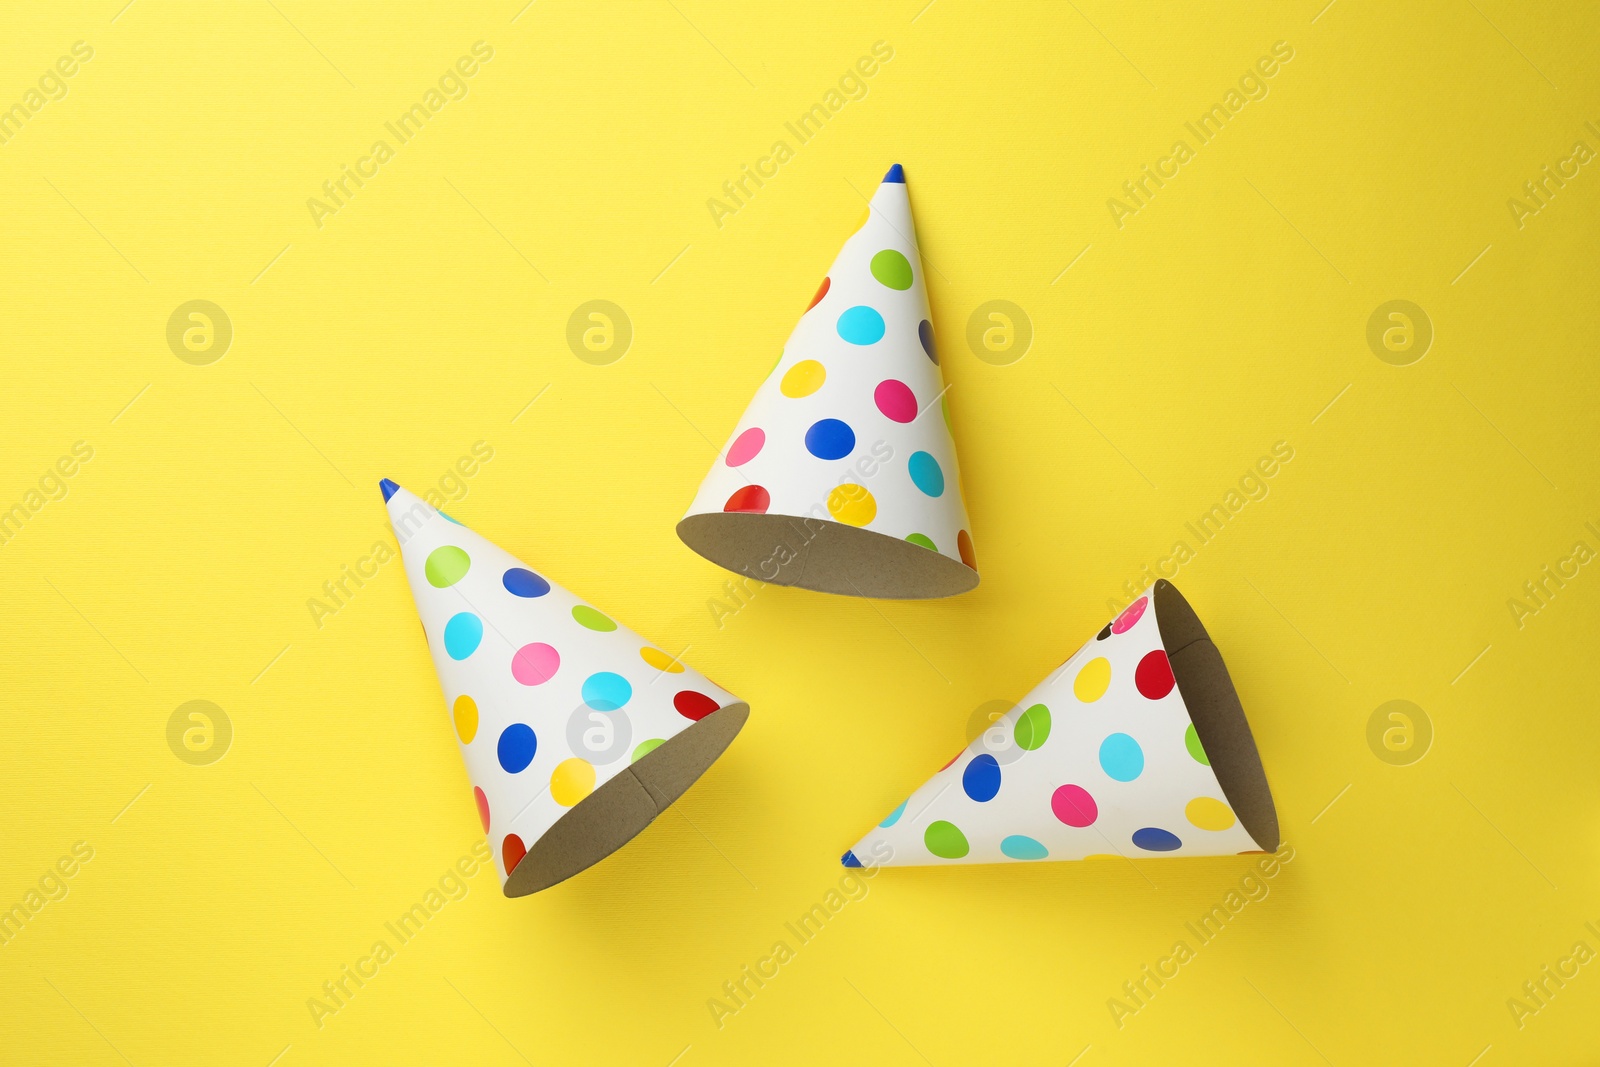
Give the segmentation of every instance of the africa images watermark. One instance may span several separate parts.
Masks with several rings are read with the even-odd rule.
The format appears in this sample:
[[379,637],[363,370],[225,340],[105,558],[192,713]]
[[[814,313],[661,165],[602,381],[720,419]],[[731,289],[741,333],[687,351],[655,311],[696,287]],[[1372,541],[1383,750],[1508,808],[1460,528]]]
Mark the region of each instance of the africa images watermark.
[[[438,78],[436,86],[430,86],[421,98],[384,127],[401,147],[419,135],[429,121],[444,109],[449,102],[463,100],[470,92],[469,81],[496,55],[493,46],[481,40],[471,45],[471,54],[459,57],[453,66]],[[396,156],[398,150],[386,140],[380,139],[373,142],[367,154],[358,157],[353,164],[341,165],[339,176],[324,182],[322,188],[323,200],[312,196],[306,203],[313,223],[320,231],[327,216],[336,215],[371,180],[377,176],[382,166]]]
[[448,903],[464,900],[470,891],[469,880],[483,868],[492,867],[492,855],[486,840],[477,840],[468,854],[461,857],[425,891],[419,902],[414,903],[394,921],[384,923],[384,929],[395,942],[392,946],[385,937],[375,940],[368,952],[346,965],[341,965],[337,977],[322,982],[321,994],[307,998],[306,1006],[316,1027],[322,1030],[328,1017],[338,1014],[389,963],[396,957],[397,951],[415,938],[429,920],[437,916]]
[[50,902],[64,900],[70,892],[70,882],[95,855],[94,848],[86,841],[78,841],[71,846],[70,853],[62,855],[38,880],[36,888],[30,887],[23,895],[19,902],[7,910],[0,911],[0,945],[9,945],[22,931]]
[[727,1020],[749,1006],[759,991],[778,976],[782,967],[797,957],[797,948],[809,943],[850,903],[865,899],[870,890],[869,882],[893,855],[893,847],[879,840],[872,847],[871,862],[860,869],[848,871],[838,879],[837,888],[829,888],[820,902],[815,903],[796,920],[784,923],[784,929],[794,940],[794,946],[785,939],[776,940],[766,955],[742,967],[738,977],[724,982],[721,991],[724,998],[708,997],[707,1006],[717,1030],[723,1029]]
[[794,121],[784,123],[784,128],[794,139],[795,145],[782,137],[774,141],[766,154],[757,158],[753,165],[741,164],[739,176],[723,183],[721,192],[726,199],[708,198],[706,205],[716,228],[722,230],[725,218],[737,214],[766,183],[777,176],[782,165],[795,157],[797,148],[809,143],[831,119],[839,114],[849,102],[864,99],[869,93],[868,81],[895,57],[894,47],[880,39],[871,46],[871,55],[863,55],[840,76],[836,88],[830,87],[821,98]]
[[1175,541],[1169,553],[1152,564],[1143,565],[1139,576],[1123,583],[1124,599],[1107,598],[1107,606],[1113,613],[1119,612],[1134,601],[1160,578],[1175,579],[1181,568],[1196,558],[1199,549],[1212,542],[1232,520],[1236,519],[1249,503],[1265,500],[1270,493],[1270,481],[1295,457],[1295,450],[1286,440],[1280,440],[1272,446],[1270,453],[1264,454],[1238,479],[1237,488],[1231,488],[1196,520],[1185,524],[1185,530],[1194,537],[1195,545],[1182,538]]
[[[1541,213],[1567,184],[1579,176],[1583,167],[1596,158],[1596,153],[1583,139],[1574,141],[1566,156],[1551,164],[1542,165],[1540,174],[1533,179],[1524,182],[1522,192],[1525,199],[1514,197],[1508,198],[1507,207],[1518,230],[1525,228],[1526,220]],[[1596,137],[1600,137],[1600,129],[1590,120],[1583,125]]]
[[71,489],[68,481],[79,473],[82,466],[93,459],[96,451],[88,441],[80,440],[72,445],[70,451],[62,455],[38,479],[35,487],[29,488],[17,503],[8,509],[0,510],[0,547],[8,545],[47,504],[65,499]]
[[1263,856],[1250,872],[1241,877],[1236,887],[1229,890],[1220,903],[1212,907],[1195,922],[1185,922],[1185,929],[1196,940],[1193,947],[1184,939],[1177,940],[1168,954],[1156,960],[1154,965],[1144,964],[1137,976],[1123,983],[1122,996],[1109,997],[1106,1003],[1113,1021],[1120,1031],[1126,1024],[1126,1019],[1147,1007],[1161,989],[1180,974],[1182,967],[1197,958],[1198,949],[1214,941],[1231,922],[1235,921],[1249,904],[1263,902],[1271,892],[1270,882],[1296,857],[1292,845],[1283,843],[1276,853]]
[[[348,564],[341,565],[338,575],[322,584],[321,595],[307,598],[306,605],[316,629],[322,629],[326,618],[337,614],[352,601],[358,592],[379,575],[383,566],[397,555],[395,549],[381,537],[375,540],[367,552]],[[481,440],[471,445],[470,454],[464,454],[439,478],[436,486],[430,486],[422,495],[425,502],[435,510],[441,509],[446,503],[463,501],[470,491],[467,481],[481,471],[482,467],[494,459],[495,451],[491,443]]]
[[1265,99],[1269,93],[1268,80],[1276,76],[1296,55],[1288,41],[1279,40],[1272,45],[1270,54],[1261,56],[1237,81],[1237,88],[1230,88],[1220,102],[1215,103],[1194,122],[1185,122],[1184,127],[1195,139],[1194,146],[1181,136],[1174,142],[1168,154],[1140,167],[1141,174],[1123,183],[1124,198],[1113,196],[1106,203],[1112,224],[1120,231],[1124,227],[1126,218],[1134,215],[1147,206],[1165,184],[1178,176],[1183,166],[1196,158],[1199,148],[1209,144],[1251,102]]
[[[1521,995],[1507,998],[1506,1006],[1518,1030],[1525,1028],[1528,1020],[1545,1009],[1568,983],[1579,976],[1583,967],[1596,958],[1596,952],[1585,940],[1576,941],[1568,954],[1556,960],[1554,964],[1544,964],[1535,976],[1522,984]],[[1600,930],[1594,922],[1586,922],[1585,927],[1590,934],[1600,937]]]
[[[800,534],[797,549],[786,541],[777,542],[770,553],[756,565],[759,578],[744,570],[737,584],[731,579],[723,582],[723,591],[732,603],[712,597],[706,602],[713,622],[720,631],[727,621],[744,609],[761,589],[781,575],[785,568],[804,558],[805,549],[819,534],[829,520],[829,506],[823,502],[816,502],[803,515],[795,517],[800,526],[790,525]],[[861,483],[871,478],[895,457],[894,448],[880,438],[869,447],[869,455],[861,456],[839,480],[830,497],[841,493],[847,501],[859,497],[852,490],[865,491]]]
[[24,125],[43,110],[48,104],[65,98],[69,91],[67,80],[75,76],[95,55],[94,48],[81,39],[71,45],[69,54],[62,55],[37,79],[36,86],[26,90],[19,99],[8,108],[0,109],[0,145],[7,144],[20,133]]
[[[1540,613],[1566,587],[1567,583],[1578,577],[1583,566],[1596,558],[1596,552],[1582,539],[1576,541],[1566,555],[1559,558],[1552,564],[1545,564],[1534,577],[1524,582],[1521,596],[1508,598],[1507,607],[1519,631],[1525,627],[1527,619]],[[1586,529],[1600,540],[1600,532],[1592,522],[1584,524]]]

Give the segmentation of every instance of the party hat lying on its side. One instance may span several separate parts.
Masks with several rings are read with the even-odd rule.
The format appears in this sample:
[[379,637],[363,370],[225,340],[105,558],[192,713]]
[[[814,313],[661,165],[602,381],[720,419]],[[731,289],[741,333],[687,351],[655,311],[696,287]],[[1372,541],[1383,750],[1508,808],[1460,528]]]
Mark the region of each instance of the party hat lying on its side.
[[845,866],[912,865],[1079,859],[1092,856],[1219,855],[1278,849],[1279,835],[1274,804],[1252,735],[1220,654],[1186,600],[1165,580],[1159,581],[844,855]]
[[939,598],[971,590],[979,581],[940,371],[923,268],[902,167],[896,163],[881,183],[861,224],[845,244],[787,343],[779,361],[761,386],[676,530],[690,548],[723,567],[768,582],[848,595],[888,598]]
[[691,785],[727,747],[748,717],[748,705],[386,478],[381,485],[411,588],[506,895],[521,896],[546,888],[594,864],[630,840]]

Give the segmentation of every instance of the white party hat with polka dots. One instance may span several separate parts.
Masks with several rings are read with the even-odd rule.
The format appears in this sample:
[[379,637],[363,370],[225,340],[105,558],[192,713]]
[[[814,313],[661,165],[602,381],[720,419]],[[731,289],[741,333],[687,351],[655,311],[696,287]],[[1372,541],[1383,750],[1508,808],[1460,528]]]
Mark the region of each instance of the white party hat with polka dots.
[[781,357],[752,400],[677,529],[686,545],[715,563],[758,580],[840,594],[884,598],[939,598],[971,590],[979,582],[931,319],[927,289],[903,169],[896,163],[880,185],[861,224],[844,245],[786,344]]
[[845,866],[918,865],[1081,859],[1099,856],[1222,855],[1278,849],[1279,835],[1275,807],[1252,735],[1220,653],[1186,600],[1164,579],[1133,603],[844,855]]
[[380,483],[409,582],[473,788],[476,803],[507,897],[536,892],[586,869],[625,844],[694,783],[725,749],[747,720],[748,705],[387,478]]

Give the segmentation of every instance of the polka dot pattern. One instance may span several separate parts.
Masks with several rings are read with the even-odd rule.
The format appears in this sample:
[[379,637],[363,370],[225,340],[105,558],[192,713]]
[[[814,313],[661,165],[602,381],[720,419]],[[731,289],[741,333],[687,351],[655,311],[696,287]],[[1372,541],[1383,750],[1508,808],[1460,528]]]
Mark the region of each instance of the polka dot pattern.
[[587,677],[583,683],[581,693],[584,703],[595,711],[609,712],[619,710],[627,704],[632,696],[632,687],[625,677],[613,672],[597,672]]
[[765,514],[770,506],[770,494],[764,487],[757,485],[750,485],[737,490],[728,498],[723,511],[733,513]]
[[815,360],[805,360],[795,364],[785,374],[780,383],[780,390],[784,396],[794,399],[810,396],[819,390],[826,381],[827,373],[823,364]]
[[487,833],[490,828],[490,811],[486,793],[479,787],[475,786],[473,790],[475,803],[483,830]]
[[524,723],[513,723],[503,730],[497,742],[497,758],[503,770],[512,774],[519,773],[527,768],[532,762],[537,750],[537,738],[532,728]]
[[552,773],[550,789],[552,798],[563,807],[573,807],[592,793],[595,785],[596,773],[594,766],[583,758],[573,757],[561,762]]
[[453,585],[462,579],[470,568],[470,558],[464,550],[455,546],[443,546],[434,550],[427,558],[424,569],[427,581],[436,588],[445,588]]
[[708,695],[692,690],[682,690],[673,696],[673,705],[676,711],[685,718],[697,721],[719,709],[718,703]]
[[931,454],[924,451],[917,451],[908,460],[908,472],[913,483],[919,491],[930,497],[939,497],[944,493],[945,481],[942,469],[937,461]]
[[573,608],[571,613],[574,620],[587,629],[598,632],[611,632],[617,629],[616,622],[597,610],[587,605],[578,605]]
[[508,834],[502,841],[502,862],[507,876],[511,874],[526,855],[526,847],[521,838],[515,834]]
[[640,649],[640,655],[643,660],[652,667],[661,672],[676,674],[684,672],[684,664],[656,648],[646,646]]
[[905,424],[912,422],[916,418],[918,411],[917,401],[910,387],[903,382],[896,379],[886,379],[878,384],[874,392],[874,401],[879,411],[887,418],[897,423]]
[[812,298],[806,309],[808,312],[813,308],[817,306],[828,293],[831,286],[831,277],[825,276],[815,294]]
[[[853,856],[887,854],[886,863],[985,862],[1091,858],[1115,853],[1231,855],[1259,849],[1225,798],[1185,707],[1154,616],[1154,599],[1138,597],[1006,715],[1012,746],[991,751],[974,742],[852,849]],[[918,812],[914,826],[907,827],[903,811]]]
[[546,643],[538,642],[522,646],[513,656],[511,667],[512,674],[516,681],[526,686],[542,685],[556,675],[560,665],[560,655],[554,647]]
[[453,706],[453,719],[457,734],[462,744],[470,744],[476,736],[479,722],[478,706],[471,696],[463,694],[456,699]]
[[876,499],[865,487],[852,483],[846,483],[836,487],[828,494],[827,505],[830,515],[839,522],[854,526],[863,527],[871,523],[877,513]]
[[923,319],[919,324],[918,330],[919,340],[926,355],[933,364],[938,365],[939,361],[932,324],[929,320]]
[[884,249],[875,254],[870,261],[870,270],[874,278],[890,289],[901,291],[909,289],[913,282],[912,266],[904,254],[894,249]]

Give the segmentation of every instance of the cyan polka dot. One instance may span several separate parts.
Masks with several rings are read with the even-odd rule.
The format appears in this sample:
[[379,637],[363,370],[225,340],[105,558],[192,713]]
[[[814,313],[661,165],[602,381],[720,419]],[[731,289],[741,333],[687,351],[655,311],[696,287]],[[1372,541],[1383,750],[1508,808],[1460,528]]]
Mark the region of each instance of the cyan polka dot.
[[1128,782],[1138,778],[1144,769],[1145,758],[1141,748],[1134,738],[1124,733],[1112,733],[1102,743],[1099,750],[1099,761],[1104,772],[1115,781]]
[[825,460],[841,459],[850,454],[855,446],[855,434],[847,424],[837,419],[823,419],[813,424],[807,431],[805,437],[805,446],[812,455]]
[[632,685],[621,675],[610,672],[598,672],[587,677],[582,686],[581,692],[584,703],[595,710],[608,712],[618,710],[628,703],[632,695]]
[[1048,858],[1049,851],[1041,842],[1024,835],[1012,835],[1003,839],[1000,846],[1003,855],[1016,860],[1038,860]]
[[900,818],[903,814],[909,801],[903,801],[900,805],[891,812],[879,825],[885,828],[893,826]]
[[462,612],[451,617],[446,623],[443,638],[447,654],[454,660],[463,660],[472,654],[480,645],[483,633],[483,622],[472,612]]
[[940,497],[945,490],[945,479],[941,468],[936,459],[925,451],[917,451],[908,459],[908,471],[914,484],[921,492],[930,497]]
[[842,339],[849,343],[860,346],[871,345],[881,340],[885,332],[885,324],[881,314],[872,308],[864,305],[859,305],[850,308],[843,312],[837,321],[837,332]]

